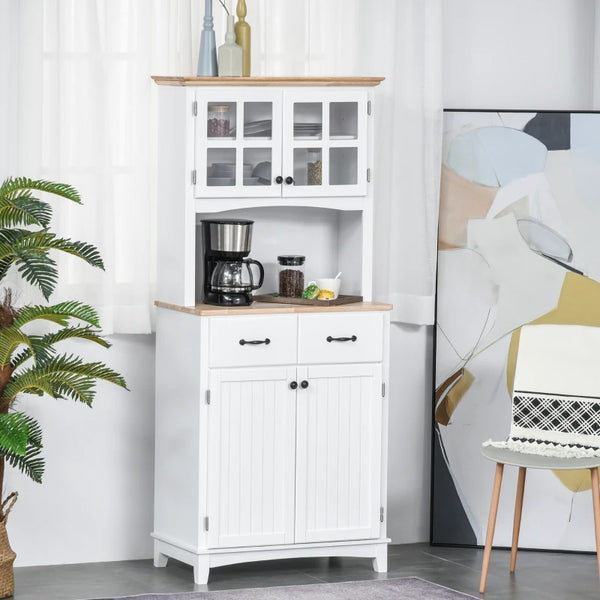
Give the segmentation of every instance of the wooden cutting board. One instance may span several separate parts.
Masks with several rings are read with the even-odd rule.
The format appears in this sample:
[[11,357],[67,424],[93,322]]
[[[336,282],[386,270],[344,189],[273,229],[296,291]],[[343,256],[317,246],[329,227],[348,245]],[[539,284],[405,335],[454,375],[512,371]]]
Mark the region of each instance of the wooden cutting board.
[[314,299],[308,299],[293,297],[286,297],[280,296],[276,293],[271,293],[267,294],[253,295],[254,300],[261,302],[268,302],[288,304],[307,305],[329,306],[347,304],[364,301],[362,296],[344,295],[340,295],[335,299],[324,300]]

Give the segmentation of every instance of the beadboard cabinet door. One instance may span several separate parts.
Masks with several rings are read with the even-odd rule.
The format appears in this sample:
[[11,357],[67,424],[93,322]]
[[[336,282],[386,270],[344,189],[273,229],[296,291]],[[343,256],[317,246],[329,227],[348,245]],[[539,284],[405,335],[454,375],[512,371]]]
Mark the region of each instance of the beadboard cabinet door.
[[296,367],[273,367],[214,369],[210,371],[209,438],[208,456],[209,468],[208,495],[208,534],[209,548],[286,544],[294,542],[295,428],[296,394],[288,385],[295,379]]
[[299,387],[297,403],[296,480],[296,514],[295,543],[376,538],[380,536],[382,419],[382,371],[380,362],[367,364],[321,365],[298,368],[298,381],[307,383],[306,387]]

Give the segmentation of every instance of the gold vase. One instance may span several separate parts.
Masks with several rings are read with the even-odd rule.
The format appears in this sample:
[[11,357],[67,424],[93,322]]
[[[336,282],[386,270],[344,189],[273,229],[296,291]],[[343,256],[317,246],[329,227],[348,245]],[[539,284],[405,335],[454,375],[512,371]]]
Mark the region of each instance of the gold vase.
[[247,9],[245,0],[238,0],[236,11],[238,19],[234,27],[236,38],[236,43],[242,47],[243,54],[242,71],[242,76],[246,77],[250,76],[251,66],[251,29],[249,25],[245,20],[247,13]]

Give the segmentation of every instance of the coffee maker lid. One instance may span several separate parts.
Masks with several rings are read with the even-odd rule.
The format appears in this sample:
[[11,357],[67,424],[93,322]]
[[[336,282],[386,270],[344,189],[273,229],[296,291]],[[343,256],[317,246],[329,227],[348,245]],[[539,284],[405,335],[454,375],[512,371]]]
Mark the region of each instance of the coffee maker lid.
[[241,225],[250,225],[254,223],[254,220],[242,219],[201,219],[202,224],[203,223],[228,224],[234,225],[238,224]]

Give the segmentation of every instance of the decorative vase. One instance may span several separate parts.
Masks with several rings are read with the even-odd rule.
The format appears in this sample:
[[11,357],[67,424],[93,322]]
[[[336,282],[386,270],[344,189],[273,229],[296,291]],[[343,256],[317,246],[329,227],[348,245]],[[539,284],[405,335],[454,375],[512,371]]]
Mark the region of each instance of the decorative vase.
[[246,23],[245,18],[247,14],[247,9],[245,0],[238,0],[236,11],[238,19],[234,26],[236,38],[236,42],[242,49],[243,54],[242,73],[244,77],[250,76],[251,66],[251,29],[248,23]]
[[217,62],[215,36],[213,27],[212,6],[212,0],[205,0],[205,13],[203,25],[203,29],[201,33],[200,46],[197,73],[198,76],[217,76],[218,71]]
[[235,43],[236,37],[234,30],[234,15],[227,15],[227,28],[225,38],[225,43],[218,48],[218,72],[219,76],[242,76],[242,62],[243,52],[241,46]]

